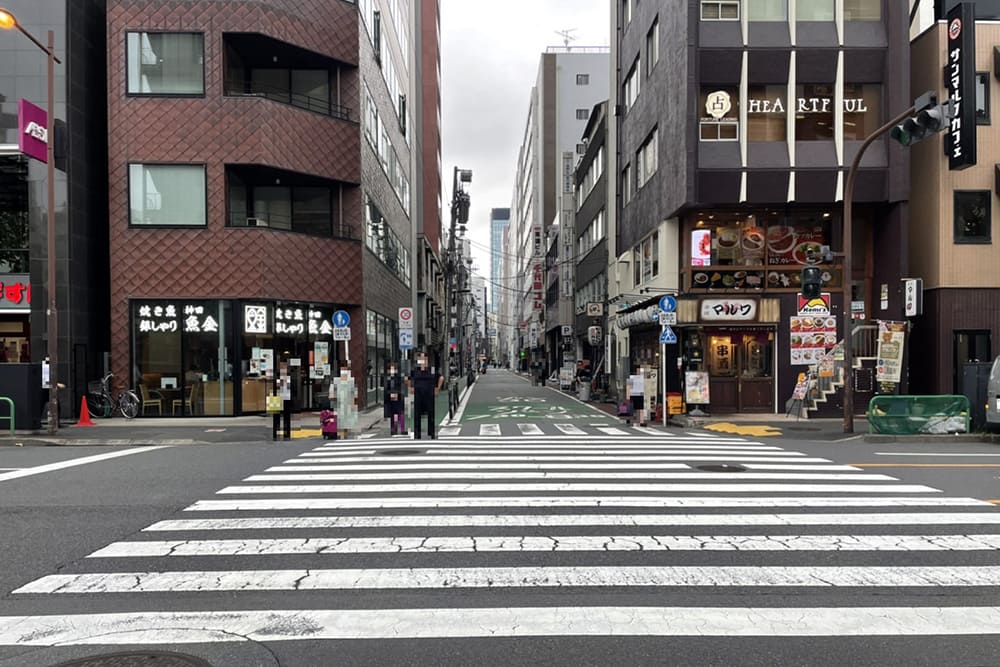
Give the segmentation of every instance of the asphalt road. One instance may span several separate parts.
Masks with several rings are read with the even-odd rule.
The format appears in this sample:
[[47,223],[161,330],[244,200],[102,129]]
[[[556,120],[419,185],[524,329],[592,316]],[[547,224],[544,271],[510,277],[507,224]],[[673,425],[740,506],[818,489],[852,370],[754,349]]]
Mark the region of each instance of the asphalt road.
[[479,378],[456,416],[440,427],[438,441],[378,438],[324,444],[322,440],[149,448],[0,448],[0,666],[43,666],[102,653],[152,648],[199,656],[213,665],[944,665],[1000,665],[1000,511],[997,507],[1000,448],[970,443],[813,442],[804,431],[785,438],[754,438],[690,429],[635,428],[553,389],[538,387],[511,373],[493,370]]

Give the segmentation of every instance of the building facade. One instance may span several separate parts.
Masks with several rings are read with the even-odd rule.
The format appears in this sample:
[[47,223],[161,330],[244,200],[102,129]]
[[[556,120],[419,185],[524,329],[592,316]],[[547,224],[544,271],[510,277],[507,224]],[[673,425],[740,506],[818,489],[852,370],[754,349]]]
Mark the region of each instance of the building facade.
[[501,267],[503,255],[507,252],[504,243],[504,234],[510,222],[510,208],[492,208],[490,214],[490,224],[489,222],[491,244],[490,251],[490,279],[491,285],[490,290],[493,295],[489,305],[490,312],[496,314],[499,310],[500,301],[498,291],[502,283]]
[[[411,304],[413,229],[411,219],[412,121],[406,107],[413,42],[413,17],[406,3],[340,2],[201,3],[197,13],[187,3],[116,0],[107,4],[108,60],[109,160],[112,356],[114,369],[142,391],[144,414],[241,414],[262,412],[273,372],[288,371],[295,410],[321,406],[331,377],[342,364],[351,367],[362,404],[378,401],[386,364],[398,356],[397,308]],[[335,340],[331,317],[339,309],[350,315],[350,341]]]
[[[615,18],[618,211],[616,229],[617,265],[629,265],[614,319],[621,333],[618,354],[631,367],[666,368],[668,390],[679,391],[684,377],[673,369],[698,373],[710,390],[710,407],[717,412],[777,412],[791,395],[798,376],[843,338],[843,310],[850,307],[859,319],[899,319],[903,303],[897,281],[906,270],[908,155],[885,139],[874,142],[863,159],[854,195],[853,275],[843,276],[842,211],[846,170],[866,136],[909,105],[908,9],[882,0],[745,2],[617,2]],[[826,300],[816,306],[807,331],[800,331],[799,278],[802,267],[815,261],[821,266]],[[660,328],[650,322],[661,293],[678,294],[679,343],[660,349]],[[865,406],[864,394],[875,387],[873,368],[855,372],[856,405]],[[845,279],[850,284],[850,305],[841,298]]]
[[562,214],[562,195],[568,181],[572,182],[572,167],[566,172],[563,157],[565,153],[575,154],[593,105],[606,98],[609,84],[608,49],[604,47],[550,47],[540,58],[537,77],[529,99],[529,107],[519,150],[510,221],[512,233],[510,252],[514,254],[515,275],[521,277],[509,284],[521,297],[515,301],[512,322],[515,326],[516,349],[525,353],[521,363],[552,364],[560,350],[553,345],[560,335],[560,318],[546,316],[548,297],[545,259],[549,226],[558,222]]
[[[19,144],[31,121],[23,111],[22,101],[42,109],[37,122],[44,127],[47,98],[46,54],[16,30],[0,30],[0,285],[0,384],[16,402],[17,428],[36,428],[45,407],[41,393],[41,361],[47,357],[48,336],[46,310],[49,300],[48,261],[56,262],[56,304],[58,316],[56,381],[66,386],[60,393],[60,416],[66,420],[75,416],[89,381],[101,379],[109,349],[108,309],[108,251],[106,171],[106,138],[102,130],[107,124],[105,85],[105,3],[98,0],[38,2],[11,0],[3,4],[25,29],[45,44],[47,30],[53,30],[56,55],[63,63],[54,67],[55,136],[55,258],[47,257],[47,164],[21,152]],[[44,158],[45,143],[39,144]]]

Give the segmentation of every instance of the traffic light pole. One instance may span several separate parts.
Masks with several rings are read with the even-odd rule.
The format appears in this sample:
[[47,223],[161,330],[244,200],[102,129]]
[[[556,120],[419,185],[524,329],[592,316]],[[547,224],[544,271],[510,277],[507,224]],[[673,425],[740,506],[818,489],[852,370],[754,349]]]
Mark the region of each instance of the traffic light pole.
[[844,404],[843,427],[845,433],[854,433],[853,366],[853,319],[851,310],[853,273],[852,262],[853,231],[852,210],[854,187],[858,170],[865,151],[875,140],[912,115],[916,111],[916,106],[912,106],[878,129],[865,139],[852,161],[848,174],[844,197],[843,234],[843,310],[845,334],[844,339]]

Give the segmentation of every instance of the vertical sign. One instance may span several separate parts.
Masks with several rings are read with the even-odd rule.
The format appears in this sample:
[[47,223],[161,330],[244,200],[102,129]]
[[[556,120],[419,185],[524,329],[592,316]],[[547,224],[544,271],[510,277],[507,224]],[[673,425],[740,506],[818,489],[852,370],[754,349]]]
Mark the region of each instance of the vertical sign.
[[954,6],[947,14],[948,45],[945,72],[945,80],[949,97],[955,104],[955,116],[950,122],[945,148],[949,161],[949,170],[962,170],[977,163],[976,139],[977,135],[976,114],[975,49],[975,3],[963,2]]

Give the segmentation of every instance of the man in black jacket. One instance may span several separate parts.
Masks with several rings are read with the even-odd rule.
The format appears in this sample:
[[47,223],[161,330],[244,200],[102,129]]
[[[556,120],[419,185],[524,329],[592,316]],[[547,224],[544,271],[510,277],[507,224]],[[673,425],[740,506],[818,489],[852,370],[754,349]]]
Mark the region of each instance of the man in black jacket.
[[416,360],[416,368],[411,372],[408,384],[414,396],[414,439],[421,439],[421,418],[424,413],[428,418],[428,434],[431,439],[435,439],[435,431],[434,400],[443,383],[443,377],[435,370],[429,368],[426,353],[418,353]]

